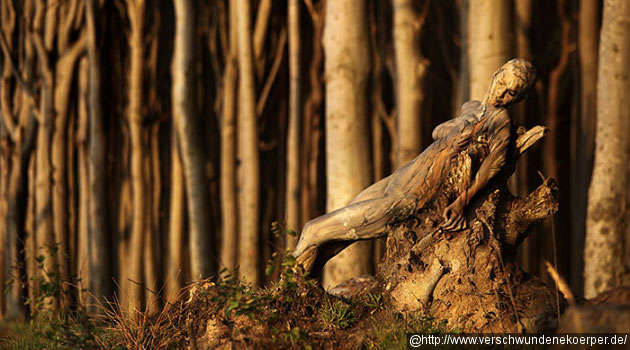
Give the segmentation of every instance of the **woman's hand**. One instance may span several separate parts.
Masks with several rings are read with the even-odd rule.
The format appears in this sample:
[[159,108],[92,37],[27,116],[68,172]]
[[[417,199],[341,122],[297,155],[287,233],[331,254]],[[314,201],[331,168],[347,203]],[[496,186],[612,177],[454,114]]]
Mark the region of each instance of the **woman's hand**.
[[466,228],[466,223],[465,219],[463,215],[463,208],[464,206],[460,196],[446,208],[443,213],[443,221],[440,226],[443,230],[448,231],[458,231]]

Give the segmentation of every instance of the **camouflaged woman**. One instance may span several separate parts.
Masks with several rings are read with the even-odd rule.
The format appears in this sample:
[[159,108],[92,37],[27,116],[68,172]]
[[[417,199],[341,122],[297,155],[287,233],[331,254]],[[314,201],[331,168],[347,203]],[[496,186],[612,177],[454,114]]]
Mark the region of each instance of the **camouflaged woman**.
[[[305,224],[293,255],[305,270],[316,276],[326,262],[354,241],[378,238],[386,235],[387,224],[394,220],[408,216],[434,198],[450,171],[452,162],[473,139],[484,138],[487,143],[487,149],[482,159],[477,159],[479,166],[466,187],[443,211],[443,220],[438,227],[445,231],[455,231],[465,228],[464,209],[470,201],[504,166],[509,146],[514,140],[511,122],[507,107],[523,99],[532,88],[536,79],[535,71],[531,63],[522,59],[513,59],[501,67],[494,75],[489,89],[482,101],[469,101],[462,105],[460,116],[436,127],[431,135],[435,141],[414,159],[387,177],[375,183],[360,193],[346,206],[311,220]],[[318,271],[311,271],[315,264]]]

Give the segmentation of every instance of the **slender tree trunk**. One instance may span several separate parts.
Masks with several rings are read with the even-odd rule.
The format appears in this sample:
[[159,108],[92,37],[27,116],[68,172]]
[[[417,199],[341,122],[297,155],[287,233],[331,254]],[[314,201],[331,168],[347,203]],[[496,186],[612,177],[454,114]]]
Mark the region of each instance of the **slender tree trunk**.
[[[13,140],[13,151],[11,157],[11,168],[8,177],[6,220],[6,257],[7,269],[13,282],[10,289],[5,292],[7,300],[7,318],[12,320],[25,318],[25,306],[23,298],[24,288],[23,263],[21,259],[24,255],[23,250],[28,248],[24,245],[25,237],[25,223],[28,187],[28,169],[33,151],[36,131],[35,119],[33,115],[33,103],[32,96],[21,90],[22,97],[18,100],[22,103],[18,119],[17,130],[21,134],[18,138]],[[31,66],[33,62],[32,47],[28,47],[26,53],[24,76],[30,78],[32,74]]]
[[[8,189],[10,161],[10,154],[9,143],[10,135],[7,129],[7,122],[3,121],[12,118],[9,111],[8,103],[10,90],[9,86],[11,74],[10,68],[5,56],[0,84],[0,113],[2,113],[2,119],[0,119],[0,220],[5,221],[9,221],[8,212]],[[11,260],[9,256],[11,248],[9,244],[10,239],[7,225],[0,225],[0,281],[4,284],[10,281],[10,268]],[[7,309],[9,301],[4,292],[0,297],[0,315],[2,319],[8,318]],[[2,35],[5,35],[5,22],[2,21],[3,32]],[[1,9],[6,11],[6,7]],[[8,4],[0,4],[5,6]]]
[[[38,255],[35,218],[36,214],[35,196],[36,190],[35,172],[36,162],[35,157],[31,157],[28,167],[28,196],[26,209],[27,211],[25,221],[25,233],[26,237],[25,242],[25,267],[28,292],[28,298],[34,300],[39,297],[39,287],[36,281],[38,277],[37,266],[37,262],[36,258]],[[29,308],[29,312],[33,311],[32,304]]]
[[263,78],[265,63],[265,51],[263,50],[266,38],[272,7],[272,0],[261,0],[258,4],[256,18],[252,35],[252,45],[254,62],[255,62],[256,75],[259,79]]
[[239,75],[240,79],[239,92],[238,131],[238,149],[240,162],[239,175],[239,219],[240,223],[239,234],[239,257],[240,275],[252,284],[258,284],[258,229],[260,212],[259,193],[260,189],[259,178],[260,171],[259,166],[258,141],[255,108],[256,103],[250,21],[250,0],[237,0],[239,58]]
[[462,43],[459,60],[459,80],[457,86],[455,101],[455,105],[452,110],[456,111],[460,109],[461,105],[470,99],[470,76],[468,50],[469,52],[470,39],[468,29],[468,15],[470,3],[471,0],[461,0],[458,11],[459,17],[459,26],[460,36]]
[[[41,69],[42,83],[40,95],[39,118],[39,126],[37,138],[36,165],[36,217],[36,227],[37,247],[43,249],[42,254],[44,258],[43,266],[45,271],[51,273],[57,271],[56,257],[58,256],[54,253],[55,241],[52,218],[51,183],[52,176],[50,148],[52,129],[53,107],[53,75],[48,62],[48,56],[40,37],[34,37]],[[57,298],[46,297],[46,304],[54,310],[58,305]],[[43,274],[48,283],[52,283],[48,274]]]
[[157,218],[155,214],[154,206],[159,204],[159,192],[156,190],[161,186],[155,176],[154,166],[154,145],[156,142],[157,124],[155,121],[152,125],[148,126],[144,136],[147,143],[149,152],[146,152],[143,161],[144,171],[147,177],[145,188],[147,192],[145,196],[146,200],[145,206],[147,213],[145,217],[145,227],[144,236],[145,245],[143,255],[143,271],[145,284],[144,293],[145,307],[144,312],[148,315],[155,315],[160,308],[159,301],[158,271],[157,269],[156,254],[158,242],[157,227]]
[[422,146],[422,118],[421,114],[424,97],[423,83],[427,70],[427,63],[420,50],[420,34],[426,13],[420,16],[414,6],[414,1],[408,0],[393,0],[394,13],[393,34],[397,74],[396,81],[397,115],[396,123],[397,141],[397,160],[396,168],[399,168],[414,158],[420,153]]
[[144,247],[145,222],[146,210],[146,192],[145,185],[146,177],[144,173],[143,164],[145,149],[142,136],[144,129],[143,123],[144,115],[143,107],[144,101],[143,97],[144,53],[144,23],[145,5],[144,0],[128,0],[128,13],[131,25],[131,31],[129,41],[130,48],[129,95],[129,104],[127,118],[130,133],[131,147],[131,162],[132,212],[131,233],[127,263],[120,268],[128,270],[126,274],[129,281],[122,281],[123,293],[127,293],[127,297],[122,300],[123,307],[132,310],[139,307],[142,300],[142,285],[143,281],[142,266]]
[[[373,179],[375,182],[380,180],[385,177],[387,160],[387,156],[384,147],[384,141],[386,138],[384,128],[389,121],[394,119],[388,115],[383,98],[383,84],[382,80],[383,70],[383,65],[379,52],[382,47],[382,35],[378,36],[379,21],[376,17],[382,18],[383,14],[377,14],[373,3],[369,10],[369,14],[370,44],[372,65],[371,74],[371,89],[370,93],[371,105],[371,115],[372,157]],[[385,239],[378,239],[374,241],[374,258],[373,260],[375,268],[382,261],[385,251]],[[394,143],[395,138],[392,138],[392,143]],[[390,155],[389,158],[395,158]]]
[[[44,279],[48,283],[54,283],[59,282],[51,280],[51,276],[59,274],[53,223],[51,148],[51,141],[54,113],[54,77],[51,63],[49,59],[56,31],[58,7],[52,5],[52,0],[48,0],[46,4],[38,3],[38,12],[40,16],[35,16],[33,27],[33,42],[39,63],[41,80],[39,107],[39,127],[37,137],[36,164],[36,203],[35,214],[37,245],[38,249],[42,249],[42,253],[37,256],[43,256]],[[46,308],[57,309],[59,305],[59,299],[57,294],[44,296]]]
[[89,178],[89,221],[88,226],[90,239],[89,244],[88,268],[91,278],[88,285],[92,295],[98,297],[107,297],[111,295],[111,258],[109,253],[110,243],[108,236],[105,176],[106,172],[105,149],[105,137],[103,129],[103,118],[101,96],[101,78],[100,49],[98,45],[98,23],[96,19],[96,8],[95,0],[86,0],[85,10],[87,33],[87,47],[89,63],[89,78],[88,97],[89,119],[89,156],[88,160]]
[[236,268],[237,260],[237,228],[236,184],[235,124],[237,79],[237,62],[238,48],[236,0],[230,0],[229,11],[229,46],[223,80],[223,110],[221,122],[221,200],[222,222],[221,257],[222,264],[230,271]]
[[604,0],[603,21],[600,39],[597,91],[597,115],[596,146],[592,180],[589,190],[589,200],[587,214],[587,227],[584,257],[585,261],[584,278],[584,292],[586,298],[591,298],[620,284],[620,273],[622,272],[623,232],[627,199],[628,135],[630,131],[630,118],[627,107],[630,102],[630,81],[627,77],[627,63],[630,59],[630,7],[625,0]]
[[600,1],[594,0],[580,0],[578,31],[578,48],[580,68],[580,115],[577,125],[573,127],[574,133],[572,143],[575,163],[572,177],[575,197],[571,202],[572,229],[571,250],[571,269],[570,280],[573,291],[580,295],[583,287],[583,250],[586,227],[586,218],[588,199],[588,188],[591,181],[591,174],[593,167],[593,162],[596,118],[597,114],[596,101],[597,66],[600,22]]
[[312,50],[312,56],[309,67],[309,93],[304,104],[303,135],[302,142],[304,145],[303,150],[301,167],[302,171],[301,190],[301,225],[319,214],[317,208],[317,197],[319,176],[319,163],[320,165],[319,149],[321,137],[321,118],[320,111],[323,99],[323,85],[322,78],[323,52],[321,38],[322,38],[324,23],[324,7],[326,0],[322,0],[319,4],[319,10],[309,7],[309,11],[313,27]]
[[544,144],[545,150],[544,149],[543,163],[545,171],[545,175],[554,178],[558,178],[558,160],[557,149],[559,113],[559,97],[561,86],[561,81],[567,71],[569,62],[569,56],[572,52],[571,35],[571,21],[568,14],[565,13],[565,0],[558,0],[557,5],[557,11],[561,24],[561,42],[560,55],[557,63],[550,72],[549,79],[547,102],[547,118],[545,126],[549,128],[550,134],[554,136]]
[[[69,248],[68,226],[67,179],[66,169],[67,165],[66,153],[67,149],[67,127],[70,98],[70,91],[74,77],[75,66],[78,58],[85,51],[85,33],[82,33],[78,41],[66,50],[62,48],[64,53],[56,63],[54,91],[54,107],[55,111],[51,153],[52,169],[52,180],[53,184],[52,191],[53,226],[58,252],[59,269],[61,280],[65,282],[70,281],[68,256]],[[62,289],[62,308],[69,307],[71,300],[68,285],[63,282]],[[65,18],[66,21],[72,20]]]
[[[4,55],[3,72],[0,84],[0,113],[2,114],[0,122],[0,138],[2,139],[0,167],[0,192],[0,218],[2,218],[2,248],[0,255],[2,262],[1,270],[2,275],[0,281],[7,283],[2,297],[7,300],[0,299],[2,314],[6,320],[24,319],[24,303],[21,298],[22,292],[22,278],[19,267],[21,263],[18,254],[21,237],[20,232],[23,219],[26,171],[31,150],[26,148],[24,144],[29,136],[23,134],[30,120],[30,96],[22,90],[22,101],[24,103],[15,122],[16,114],[10,107],[11,103],[12,91],[18,96],[18,86],[11,88],[12,72],[9,60],[13,60],[9,50],[15,50],[11,39],[15,28],[15,11],[10,3],[4,3],[0,10],[3,14],[2,22],[3,47]],[[32,50],[30,50],[30,57],[26,59],[26,70],[30,70],[30,65],[32,61]]]
[[79,301],[83,303],[89,303],[88,294],[91,278],[100,278],[100,276],[93,276],[90,270],[90,238],[89,219],[90,221],[89,209],[91,193],[90,192],[89,155],[88,135],[90,126],[89,119],[89,75],[90,65],[88,57],[80,60],[78,77],[79,93],[78,124],[77,131],[78,159],[79,200],[77,250],[75,265],[78,280],[79,292]]
[[167,268],[165,281],[166,283],[166,300],[169,302],[175,302],[179,296],[180,289],[182,288],[182,276],[184,240],[185,218],[185,188],[183,170],[175,132],[173,132],[172,139],[172,150],[170,202],[168,249]]
[[174,52],[172,68],[173,83],[172,90],[174,123],[176,128],[178,143],[180,147],[184,172],[189,214],[191,269],[192,278],[206,277],[214,272],[209,219],[211,213],[209,205],[208,190],[205,174],[205,162],[202,150],[198,119],[195,109],[195,82],[193,74],[194,62],[194,32],[195,14],[193,2],[189,0],[174,0],[176,20]]
[[[299,157],[300,153],[299,131],[301,130],[301,96],[300,57],[300,18],[299,13],[300,9],[298,0],[289,0],[288,14],[289,30],[289,110],[287,150],[286,205],[286,228],[297,231],[299,230],[300,218],[300,161]],[[294,249],[296,242],[296,237],[292,236],[287,236],[287,248]]]
[[[515,48],[516,56],[520,58],[531,60],[530,37],[532,14],[532,0],[520,0],[514,2],[515,10],[514,22],[516,44]],[[529,153],[524,153],[520,158],[515,172],[510,179],[509,183],[511,192],[520,196],[526,196],[528,192],[527,173],[528,175],[528,163]],[[538,260],[538,250],[535,243],[539,239],[539,235],[533,235],[524,241],[520,247],[520,261],[525,271],[531,271],[532,267]],[[517,125],[522,126],[529,125],[526,121],[526,103],[521,103],[514,107],[514,119]]]
[[[368,186],[371,180],[369,150],[367,119],[367,91],[370,69],[369,39],[367,29],[367,9],[364,1],[348,0],[327,1],[325,25],[323,36],[323,43],[325,56],[326,102],[326,167],[327,189],[327,212],[332,211],[346,205],[355,195]],[[324,273],[323,284],[326,289],[347,279],[371,272],[371,242],[366,241],[353,244],[327,263]]]
[[510,58],[512,35],[512,18],[511,5],[510,1],[478,0],[468,0],[467,9],[467,27],[466,32],[467,36],[466,45],[468,66],[470,81],[470,100],[481,100],[485,94],[494,73],[498,69]]

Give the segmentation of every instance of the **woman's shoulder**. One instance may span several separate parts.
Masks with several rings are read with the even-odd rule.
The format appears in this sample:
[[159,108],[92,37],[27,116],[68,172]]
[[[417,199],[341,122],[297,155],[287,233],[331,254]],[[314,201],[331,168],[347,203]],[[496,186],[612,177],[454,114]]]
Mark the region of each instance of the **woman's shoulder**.
[[460,115],[463,116],[470,114],[475,114],[480,110],[481,106],[481,101],[475,100],[471,100],[466,102],[462,105]]

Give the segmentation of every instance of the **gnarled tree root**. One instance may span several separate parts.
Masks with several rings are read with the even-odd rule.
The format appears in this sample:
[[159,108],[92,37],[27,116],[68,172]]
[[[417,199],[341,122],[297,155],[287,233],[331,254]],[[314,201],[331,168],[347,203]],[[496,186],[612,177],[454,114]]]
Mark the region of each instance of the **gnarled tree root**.
[[[507,191],[506,182],[514,167],[509,168],[490,183],[471,203],[466,211],[467,228],[457,232],[443,232],[439,227],[441,209],[439,204],[422,210],[412,217],[391,227],[388,236],[386,257],[379,267],[375,288],[381,290],[388,305],[401,311],[424,310],[429,316],[448,321],[448,327],[473,332],[540,332],[556,325],[556,297],[554,291],[535,277],[523,272],[514,259],[515,249],[530,233],[533,225],[553,215],[558,209],[556,182],[547,179],[535,190],[524,198],[516,198]],[[538,127],[526,132],[520,131],[520,137],[510,163],[515,164],[519,155],[546,134],[544,128]]]

